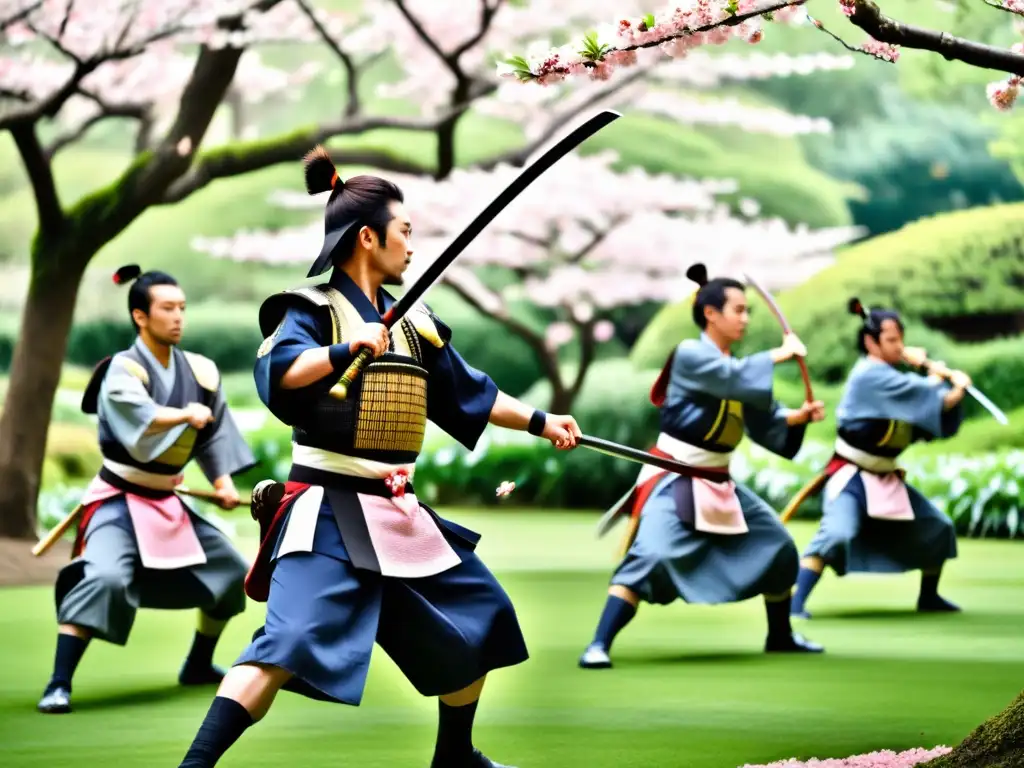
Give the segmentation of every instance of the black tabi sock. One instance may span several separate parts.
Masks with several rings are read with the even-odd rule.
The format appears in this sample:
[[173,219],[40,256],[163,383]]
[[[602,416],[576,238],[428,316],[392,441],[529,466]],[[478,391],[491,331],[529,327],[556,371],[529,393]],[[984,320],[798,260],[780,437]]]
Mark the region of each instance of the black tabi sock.
[[636,607],[629,602],[616,596],[609,595],[603,611],[592,643],[603,645],[604,649],[609,650],[616,636],[629,622],[636,614]]
[[89,643],[89,639],[63,633],[59,633],[56,647],[54,668],[50,682],[46,689],[46,693],[58,687],[66,688],[70,692],[73,675]]
[[205,635],[197,631],[194,636],[193,642],[187,658],[186,663],[189,668],[199,670],[209,668],[212,664],[213,656],[215,648],[220,636],[213,636]]
[[248,711],[239,703],[229,698],[218,696],[213,700],[205,719],[179,768],[213,768],[221,757],[254,722]]
[[938,585],[941,573],[926,573],[922,572],[919,600],[933,600],[938,597]]
[[796,612],[800,612],[804,611],[807,598],[820,579],[822,574],[814,571],[807,568],[801,567],[798,573],[796,585],[796,592],[792,599],[792,610]]
[[765,603],[768,625],[768,633],[771,638],[783,638],[791,636],[792,630],[790,619],[791,597],[787,596],[784,600],[772,601],[765,599]]
[[432,764],[433,768],[440,768],[456,761],[468,760],[472,755],[473,750],[472,739],[472,729],[478,701],[459,707],[450,706],[439,700],[439,716],[437,738]]

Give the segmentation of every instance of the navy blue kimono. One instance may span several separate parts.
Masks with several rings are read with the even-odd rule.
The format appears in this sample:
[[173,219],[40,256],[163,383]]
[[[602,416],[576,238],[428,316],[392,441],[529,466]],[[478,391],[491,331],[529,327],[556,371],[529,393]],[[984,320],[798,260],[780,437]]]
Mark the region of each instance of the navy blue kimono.
[[[391,329],[390,350],[365,368],[342,399],[331,391],[352,360],[347,338],[360,323],[381,322],[381,314],[346,274],[336,269],[327,285],[276,294],[262,305],[260,320],[265,338],[253,372],[261,399],[275,416],[293,428],[293,462],[278,522],[263,541],[255,570],[264,569],[262,581],[250,578],[249,596],[267,602],[267,621],[235,663],[259,663],[285,668],[295,676],[286,688],[314,698],[359,705],[374,643],[378,643],[424,696],[441,695],[463,689],[493,669],[522,663],[529,657],[515,611],[507,595],[473,550],[480,535],[443,518],[414,498],[413,476],[427,418],[472,450],[486,426],[499,390],[487,375],[469,366],[450,345],[451,332],[422,304]],[[284,374],[303,350],[329,346],[334,372],[317,383],[290,391],[279,385]],[[385,312],[395,300],[382,289],[377,301]],[[407,482],[397,491],[387,483],[404,474]]]

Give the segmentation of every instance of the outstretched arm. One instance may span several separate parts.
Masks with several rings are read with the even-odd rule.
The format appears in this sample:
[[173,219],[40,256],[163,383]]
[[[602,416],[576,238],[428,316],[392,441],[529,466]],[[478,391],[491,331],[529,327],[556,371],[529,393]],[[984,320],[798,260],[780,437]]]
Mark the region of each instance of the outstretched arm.
[[574,448],[580,432],[571,416],[546,415],[499,390],[488,375],[470,366],[449,343],[443,347],[439,349],[431,367],[428,394],[428,418],[470,450],[474,447],[488,424],[521,431],[528,431],[549,440],[559,448]]
[[489,416],[489,422],[500,427],[521,431],[528,431],[553,443],[556,448],[564,449],[574,448],[582,434],[578,426],[572,416],[546,414],[499,390]]

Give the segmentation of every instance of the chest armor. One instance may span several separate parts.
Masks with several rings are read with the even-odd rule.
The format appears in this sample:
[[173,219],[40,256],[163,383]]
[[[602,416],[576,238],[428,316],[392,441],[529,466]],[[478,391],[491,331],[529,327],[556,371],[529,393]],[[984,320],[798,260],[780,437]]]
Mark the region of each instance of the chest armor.
[[[312,399],[306,412],[293,426],[293,438],[296,443],[354,457],[395,464],[415,462],[422,448],[427,421],[428,357],[444,344],[426,308],[417,306],[391,330],[389,351],[366,366],[348,389],[347,397],[342,398],[336,386]],[[328,285],[292,291],[321,308],[321,316],[330,319],[330,344],[346,343],[352,339],[352,330],[364,323],[357,310],[338,290]]]
[[[175,376],[170,392],[156,392],[158,377],[148,360],[132,348],[119,354],[119,361],[129,374],[139,379],[155,402],[162,406],[180,408],[191,402],[198,402],[212,408],[219,381],[219,375],[212,361],[174,348]],[[138,462],[116,438],[106,420],[101,417],[98,421],[98,436],[101,453],[106,459],[157,474],[177,475],[190,461],[195,451],[214,427],[213,422],[200,430],[188,425],[172,445],[150,462]],[[97,368],[89,385],[90,390],[97,391],[112,361],[108,359]],[[92,408],[82,407],[85,412],[97,413],[94,403]]]
[[[731,453],[744,438],[744,416],[742,403],[734,400],[720,400],[706,396],[695,396],[688,402],[674,406],[680,412],[669,413],[670,406],[662,406],[662,430],[672,437],[705,450],[717,453]],[[685,427],[679,427],[680,422],[685,423]]]
[[915,432],[913,425],[907,422],[891,419],[860,419],[845,424],[837,430],[838,436],[850,445],[869,454],[889,458],[895,458],[907,448],[914,440]]

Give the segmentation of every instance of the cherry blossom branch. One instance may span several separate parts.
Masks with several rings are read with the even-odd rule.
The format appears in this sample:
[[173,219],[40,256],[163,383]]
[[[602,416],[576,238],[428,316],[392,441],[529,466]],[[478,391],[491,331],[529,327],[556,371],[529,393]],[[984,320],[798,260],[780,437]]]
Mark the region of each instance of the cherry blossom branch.
[[859,47],[855,47],[847,43],[840,37],[825,27],[821,21],[808,14],[808,18],[815,27],[836,41],[849,51],[866,55],[881,61],[895,63],[900,55],[898,49],[893,45],[873,39],[864,43]]
[[[89,214],[91,226],[81,232],[80,252],[91,255],[125,228],[149,207],[159,203],[172,183],[188,170],[195,147],[200,146],[207,130],[233,80],[240,59],[245,49],[228,44],[217,48],[202,45],[180,99],[177,113],[169,129],[155,149],[140,155],[136,160],[107,191],[83,199],[77,207],[80,214]],[[235,16],[219,20],[217,26],[226,33],[243,29],[243,16]],[[269,10],[278,0],[262,0],[260,6]]]
[[727,16],[696,26],[688,26],[676,18],[662,24],[657,23],[652,14],[646,17],[634,28],[631,22],[621,21],[617,29],[617,38],[629,42],[613,44],[599,40],[597,34],[592,33],[585,38],[583,51],[572,51],[578,60],[570,56],[563,59],[559,52],[554,52],[535,69],[522,56],[512,57],[499,66],[499,72],[504,76],[512,76],[522,81],[552,82],[581,71],[589,70],[595,74],[602,73],[611,60],[620,65],[635,65],[637,51],[659,47],[663,48],[670,44],[687,39],[699,40],[701,34],[728,27],[735,27],[749,20],[804,5],[809,0],[778,0],[763,7],[759,6],[747,11],[737,12],[734,6],[709,9],[718,12],[725,12]]
[[[492,318],[525,342],[535,354],[547,379],[552,383],[553,397],[564,389],[557,357],[547,346],[543,336],[512,315],[501,299],[487,289],[472,272],[464,269],[456,268],[445,273],[442,282],[451,288],[465,301],[484,316]],[[484,293],[490,294],[498,303],[484,299]]]
[[[493,19],[504,0],[496,0],[492,7],[487,0],[482,0],[479,26],[476,33],[467,41],[459,45],[450,53],[445,53],[436,40],[428,34],[423,26],[401,0],[393,0],[395,5],[419,38],[440,59],[456,79],[449,98],[452,109],[450,116],[439,122],[436,129],[437,141],[437,174],[442,177],[447,176],[455,166],[455,131],[458,121],[468,108],[469,104],[497,89],[495,84],[484,82],[466,72],[460,60],[462,55],[476,45],[489,31]],[[455,105],[467,105],[460,109]]]
[[590,240],[585,244],[578,251],[567,258],[567,262],[573,264],[577,264],[581,262],[597,248],[608,236],[613,231],[625,221],[628,217],[626,215],[612,216],[609,226],[602,228],[587,226],[583,227],[590,232],[592,236]]
[[453,50],[451,55],[454,60],[458,61],[462,55],[478,44],[487,34],[494,16],[505,0],[495,0],[492,6],[488,0],[479,0],[480,4],[480,23],[477,32],[464,42]]
[[1015,15],[1024,16],[1024,3],[1021,3],[1020,0],[1004,0],[1001,3],[993,2],[993,0],[981,0],[987,5],[998,10],[1006,12]]
[[0,130],[18,124],[35,122],[43,117],[54,118],[69,99],[78,92],[82,81],[104,63],[132,58],[142,53],[148,45],[170,37],[181,31],[179,27],[170,27],[159,30],[132,46],[95,54],[90,57],[83,59],[69,50],[58,40],[37,30],[33,25],[27,24],[28,28],[39,37],[45,40],[75,64],[73,72],[63,85],[47,98],[36,104],[17,111],[0,118]]
[[39,9],[42,4],[41,0],[30,4],[13,15],[6,18],[0,18],[0,33],[4,32],[8,27],[20,23],[30,16],[34,12]]
[[[215,180],[244,174],[276,164],[300,160],[313,146],[339,136],[353,136],[373,130],[385,128],[419,131],[436,131],[440,120],[430,119],[369,116],[352,120],[344,120],[297,130],[271,139],[235,143],[201,153],[189,171],[171,185],[158,202],[162,204],[176,203]],[[387,151],[366,149],[338,152],[336,162],[341,165],[347,164],[370,165],[383,170],[420,175],[430,173],[429,169],[415,162],[403,159]]]
[[580,354],[576,375],[568,393],[568,404],[574,402],[581,390],[588,370],[596,356],[596,341],[594,335],[595,321],[592,317],[589,321],[576,323],[579,338]]
[[63,228],[65,215],[59,199],[50,163],[38,138],[36,124],[24,122],[13,125],[9,129],[17,147],[33,190],[36,205],[40,231],[55,233]]
[[909,48],[927,50],[938,53],[948,60],[958,60],[976,67],[1011,73],[1018,76],[1024,76],[1024,54],[975,42],[948,34],[902,23],[884,15],[872,0],[841,0],[841,5],[854,7],[849,20],[877,41]]
[[573,123],[581,112],[597,106],[602,102],[642,78],[646,73],[646,68],[641,67],[627,75],[616,80],[607,86],[596,91],[583,100],[551,118],[546,127],[531,141],[521,148],[504,153],[477,164],[473,167],[488,171],[504,164],[522,167],[536,151],[556,135],[565,130],[565,126]]
[[416,16],[412,14],[403,0],[393,0],[393,3],[419,38],[449,69],[457,80],[466,78],[457,59],[445,53],[434,39],[426,30]]
[[306,0],[294,0],[310,22],[324,43],[337,55],[346,71],[346,75],[348,98],[344,114],[347,117],[352,117],[359,113],[361,106],[358,88],[359,80],[359,74],[352,58],[340,45],[320,22],[315,13]]
[[79,93],[91,100],[99,107],[99,111],[85,120],[73,129],[61,134],[51,142],[44,153],[49,161],[62,149],[82,138],[92,127],[106,119],[115,118],[129,118],[143,121],[147,118],[148,110],[147,105],[135,104],[108,104],[96,94],[83,90]]

